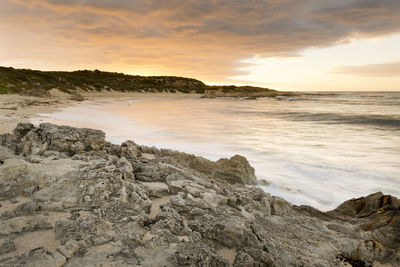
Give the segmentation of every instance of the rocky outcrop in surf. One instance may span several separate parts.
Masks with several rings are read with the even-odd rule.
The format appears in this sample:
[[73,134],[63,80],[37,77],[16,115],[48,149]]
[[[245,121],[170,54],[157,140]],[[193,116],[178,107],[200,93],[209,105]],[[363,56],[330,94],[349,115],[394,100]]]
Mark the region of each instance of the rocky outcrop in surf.
[[138,145],[132,141],[127,141],[120,145],[115,145],[106,141],[102,131],[44,124],[36,128],[31,124],[19,124],[12,134],[0,135],[0,266],[228,266],[260,266],[317,265],[321,266],[344,265],[363,266],[383,264],[400,265],[400,204],[398,198],[380,193],[347,201],[331,212],[322,212],[308,206],[295,206],[278,197],[272,196],[259,188],[246,186],[257,184],[254,170],[245,158],[238,155],[215,162],[189,154]]

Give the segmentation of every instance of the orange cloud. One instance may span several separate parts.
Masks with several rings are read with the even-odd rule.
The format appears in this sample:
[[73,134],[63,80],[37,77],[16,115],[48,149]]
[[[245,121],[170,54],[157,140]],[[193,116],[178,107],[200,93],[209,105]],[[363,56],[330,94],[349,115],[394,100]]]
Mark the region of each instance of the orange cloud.
[[335,69],[332,73],[339,74],[353,75],[363,77],[400,77],[400,61],[395,62],[391,62],[376,64],[371,64],[356,66],[342,66]]
[[272,1],[258,0],[189,0],[185,1],[171,0],[149,0],[145,1],[131,0],[3,0],[0,10],[0,55],[3,61],[12,63],[18,66],[25,63],[27,67],[51,69],[101,68],[108,70],[153,70],[154,74],[164,74],[189,76],[211,81],[225,81],[227,77],[239,74],[240,60],[258,55],[265,56],[292,56],[310,47],[325,47],[359,36],[374,37],[400,32],[400,1],[394,0],[335,1],[305,0],[276,0]]

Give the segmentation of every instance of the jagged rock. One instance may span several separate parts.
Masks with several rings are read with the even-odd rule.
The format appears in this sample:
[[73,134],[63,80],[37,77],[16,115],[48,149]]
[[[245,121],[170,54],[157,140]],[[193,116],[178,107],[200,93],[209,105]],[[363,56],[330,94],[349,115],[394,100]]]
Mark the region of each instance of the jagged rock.
[[25,216],[21,217],[13,218],[2,221],[0,221],[0,235],[9,235],[13,233],[18,233],[26,231],[30,231],[43,229],[47,229],[51,228],[51,226],[46,217],[42,216]]
[[134,180],[135,178],[133,171],[132,165],[129,163],[125,157],[122,157],[118,162],[118,167],[122,174],[124,179],[129,180]]
[[141,156],[141,152],[136,144],[132,141],[128,140],[129,141],[126,141],[121,144],[120,155],[122,157],[124,157],[128,159],[133,159],[138,157]]
[[28,132],[35,128],[33,124],[31,123],[18,123],[16,127],[13,131],[13,133],[17,142],[21,140]]
[[257,237],[253,234],[248,221],[242,218],[236,216],[232,216],[226,218],[215,226],[211,231],[213,237],[220,241],[224,245],[229,248],[233,248],[251,246],[257,243]]
[[247,159],[240,155],[236,155],[228,159],[221,159],[216,162],[216,167],[215,174],[217,177],[221,177],[229,182],[233,183],[237,183],[253,185],[257,185],[257,179],[255,175],[255,171],[253,167],[251,167]]
[[27,215],[31,215],[40,210],[41,207],[40,206],[37,202],[31,201],[20,204],[15,209],[3,212],[0,216],[0,219],[2,219],[4,220],[20,216]]
[[291,204],[282,199],[278,197],[274,197],[272,202],[271,205],[272,213],[276,215],[282,215],[290,213],[292,209],[291,208]]
[[57,252],[52,253],[41,247],[39,247],[19,256],[11,258],[5,258],[0,260],[0,266],[19,266],[40,267],[59,267],[63,266],[66,262],[66,258]]
[[215,162],[199,157],[185,153],[181,153],[169,150],[162,150],[156,153],[164,157],[170,157],[174,159],[174,161],[178,162],[188,167],[197,171],[205,174],[210,175],[218,179],[222,179],[228,182],[233,183],[246,184],[253,185],[257,185],[257,179],[254,168],[253,169],[245,157],[238,155],[236,155],[228,159],[223,158]]
[[146,190],[150,196],[157,197],[161,197],[169,195],[169,190],[167,184],[159,182],[154,182],[150,183],[142,183],[142,184],[146,189]]
[[[259,188],[244,186],[257,183],[254,170],[243,157],[237,155],[229,159],[222,159],[216,162],[192,155],[175,151],[144,147],[129,141],[121,145],[113,145],[104,141],[104,133],[94,130],[44,124],[36,127],[30,124],[19,124],[13,134],[0,135],[0,266],[233,266],[335,266],[343,264],[386,265],[400,266],[400,219],[399,200],[395,197],[378,193],[363,198],[347,201],[331,212],[322,212],[307,206],[295,206],[278,197],[271,196]],[[48,235],[47,245],[52,245],[52,249],[37,248],[32,250],[16,252],[18,245],[26,239],[39,235]]]
[[77,253],[79,250],[80,249],[86,246],[85,242],[81,240],[82,241],[77,241],[72,239],[65,241],[65,244],[57,248],[57,251],[67,259],[69,259],[73,257],[75,253]]
[[23,136],[22,140],[24,144],[23,155],[38,154],[42,154],[48,150],[53,150],[66,153],[70,156],[84,152],[87,152],[99,150],[105,143],[105,133],[99,130],[96,130],[84,128],[74,128],[67,126],[58,126],[46,123],[39,125],[39,128],[35,128],[31,130]]
[[389,210],[396,210],[400,209],[400,200],[389,195],[385,195],[380,192],[377,192],[366,197],[362,197],[357,199],[352,199],[345,202],[335,209],[336,212],[347,214],[351,216],[356,216],[360,218],[369,216],[375,213],[384,211]]

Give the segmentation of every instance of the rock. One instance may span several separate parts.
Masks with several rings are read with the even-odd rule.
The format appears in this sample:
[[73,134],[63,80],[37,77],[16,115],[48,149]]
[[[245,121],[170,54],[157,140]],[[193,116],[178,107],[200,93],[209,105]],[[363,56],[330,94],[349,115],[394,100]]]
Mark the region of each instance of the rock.
[[375,213],[384,211],[385,210],[395,210],[400,208],[400,200],[396,198],[389,195],[385,195],[380,192],[377,192],[366,197],[362,197],[357,199],[352,199],[345,202],[335,209],[335,211],[353,216],[356,216],[360,218],[369,216]]
[[0,260],[0,266],[20,266],[41,267],[59,267],[63,266],[66,262],[66,258],[57,252],[52,253],[41,247],[39,247],[19,256],[11,258],[4,258]]
[[35,89],[27,90],[26,89],[25,94],[30,96],[39,97],[49,97],[50,95],[49,91],[44,89],[38,88],[33,88]]
[[96,130],[84,128],[74,128],[67,126],[58,126],[51,124],[45,123],[40,125],[38,129],[33,129],[24,135],[22,139],[24,146],[23,153],[24,155],[37,154],[42,154],[48,150],[53,150],[66,153],[70,156],[85,152],[98,151],[105,145],[105,133],[99,130]]
[[120,156],[129,159],[133,159],[138,157],[141,156],[141,153],[137,145],[132,141],[129,140],[122,143],[121,146]]
[[258,185],[263,186],[268,186],[272,183],[271,182],[263,179],[259,179],[261,180],[258,180]]
[[75,93],[77,94],[72,95],[69,99],[75,101],[81,102],[85,100],[85,98],[79,94]]
[[129,180],[134,180],[135,178],[133,171],[132,165],[129,163],[125,157],[122,157],[118,162],[118,167],[123,176],[124,179]]
[[257,185],[257,179],[255,175],[255,171],[253,167],[251,167],[247,159],[239,155],[235,155],[229,159],[221,159],[216,162],[216,166],[215,175],[224,179],[231,183],[237,183],[253,185]]
[[216,162],[211,161],[204,158],[184,153],[182,153],[170,150],[161,150],[160,152],[156,152],[161,156],[170,158],[174,161],[197,171],[205,174],[210,175],[218,179],[222,179],[232,183],[246,184],[253,185],[257,185],[257,179],[255,175],[255,171],[253,167],[251,167],[247,159],[240,155],[236,155],[229,159],[222,158]]
[[172,194],[177,194],[179,192],[183,192],[185,188],[185,187],[188,183],[189,182],[185,180],[181,180],[179,181],[171,181],[168,186],[171,193]]
[[81,240],[82,241],[78,241],[70,239],[63,245],[57,248],[57,251],[67,259],[69,259],[73,257],[75,253],[77,253],[79,249],[85,247],[85,242]]
[[29,132],[36,127],[31,123],[18,123],[16,127],[13,131],[13,133],[15,137],[16,140],[19,141]]
[[7,220],[1,221],[0,222],[0,235],[9,235],[13,233],[17,233],[42,229],[48,229],[52,227],[48,221],[48,218],[41,216],[24,216],[22,217],[12,218]]
[[7,239],[0,240],[0,256],[2,255],[16,250],[16,248],[14,242],[13,243],[12,239],[6,238]]
[[146,190],[150,196],[157,197],[161,197],[169,195],[169,191],[168,187],[165,183],[157,182],[147,183],[145,182],[141,184],[146,188]]
[[184,198],[183,199],[183,194],[177,194],[179,195],[175,195],[171,196],[170,203],[175,206],[181,207],[185,207],[186,204]]
[[214,208],[214,209],[224,204],[227,204],[228,200],[226,197],[220,195],[213,192],[207,191],[209,192],[204,192],[201,196],[202,200],[208,205],[208,207]]
[[13,151],[5,147],[1,146],[0,147],[0,164],[3,164],[5,160],[14,158],[18,157],[13,153]]
[[278,197],[274,197],[272,202],[271,204],[272,214],[277,215],[284,215],[290,213],[292,209],[290,203],[289,203],[282,199]]
[[211,207],[204,201],[204,200],[199,197],[195,197],[189,193],[187,193],[185,197],[185,206],[190,206],[199,208],[203,209],[207,209]]
[[252,232],[249,223],[244,219],[236,216],[232,216],[226,218],[221,222],[216,225],[215,229],[212,230],[214,236],[225,246],[229,248],[244,247],[257,243],[257,238]]
[[[175,151],[139,146],[130,140],[118,146],[104,141],[104,134],[100,131],[45,124],[35,127],[30,124],[19,124],[13,134],[0,135],[0,266],[235,266],[338,266],[348,264],[359,264],[367,266],[400,265],[400,219],[399,200],[395,197],[378,193],[365,197],[347,201],[331,212],[322,212],[307,206],[295,206],[278,197],[271,196],[259,188],[245,184],[255,185],[257,181],[253,169],[243,157],[237,155],[229,159],[222,159],[216,162],[192,155]],[[31,250],[18,245],[40,235],[45,235],[46,249],[41,247]]]

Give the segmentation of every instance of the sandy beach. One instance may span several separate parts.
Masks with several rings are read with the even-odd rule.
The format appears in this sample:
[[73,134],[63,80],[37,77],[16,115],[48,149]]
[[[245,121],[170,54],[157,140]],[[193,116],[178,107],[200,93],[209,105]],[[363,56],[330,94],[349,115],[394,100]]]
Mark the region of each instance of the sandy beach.
[[33,97],[29,96],[11,95],[0,95],[0,119],[1,123],[0,132],[1,134],[6,133],[10,133],[15,127],[19,123],[24,122],[28,122],[31,117],[35,116],[40,113],[46,112],[50,112],[59,108],[76,103],[76,101],[68,100],[68,98],[61,96],[57,97],[45,98]]
[[[74,96],[67,94],[55,89],[50,91],[50,96],[40,97],[12,94],[0,94],[0,119],[1,125],[0,130],[0,134],[9,133],[13,130],[18,123],[27,122],[33,117],[39,117],[41,113],[50,113],[54,112],[58,109],[73,105],[80,103],[80,101],[75,100]],[[170,93],[148,93],[126,92],[109,91],[89,92],[80,91],[79,94],[86,100],[92,100],[106,98],[118,98],[141,97],[165,97],[173,95],[173,96],[179,98],[192,97],[198,97],[202,96],[198,94]]]

